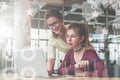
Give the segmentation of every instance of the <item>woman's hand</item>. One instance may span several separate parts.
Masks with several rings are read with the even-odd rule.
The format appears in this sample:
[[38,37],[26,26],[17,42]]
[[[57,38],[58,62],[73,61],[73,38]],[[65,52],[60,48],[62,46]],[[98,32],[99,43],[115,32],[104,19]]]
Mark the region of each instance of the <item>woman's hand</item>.
[[89,66],[89,61],[87,60],[81,60],[79,63],[75,64],[75,68],[85,68]]

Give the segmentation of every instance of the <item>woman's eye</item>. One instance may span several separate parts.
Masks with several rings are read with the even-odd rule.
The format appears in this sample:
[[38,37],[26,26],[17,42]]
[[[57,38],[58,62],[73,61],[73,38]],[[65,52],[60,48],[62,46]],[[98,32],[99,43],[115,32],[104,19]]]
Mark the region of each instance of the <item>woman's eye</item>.
[[73,38],[77,36],[75,35],[66,35],[66,38],[70,37],[74,37]]
[[68,36],[70,35],[66,35],[66,38],[70,37]]
[[72,35],[71,37],[76,37],[76,35]]

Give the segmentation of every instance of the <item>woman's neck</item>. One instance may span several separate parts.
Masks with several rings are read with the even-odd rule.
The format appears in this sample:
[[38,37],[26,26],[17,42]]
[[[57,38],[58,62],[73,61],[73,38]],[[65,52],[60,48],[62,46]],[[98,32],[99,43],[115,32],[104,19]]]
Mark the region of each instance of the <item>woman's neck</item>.
[[82,46],[81,50],[75,51],[73,52],[78,55],[82,55],[86,49],[83,47]]
[[73,49],[75,53],[76,52],[80,52],[82,49],[82,47],[80,47],[76,49]]

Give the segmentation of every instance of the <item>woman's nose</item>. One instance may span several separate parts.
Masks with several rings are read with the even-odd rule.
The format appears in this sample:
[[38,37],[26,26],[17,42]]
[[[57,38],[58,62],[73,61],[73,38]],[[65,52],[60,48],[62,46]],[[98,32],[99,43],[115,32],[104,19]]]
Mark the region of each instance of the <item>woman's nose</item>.
[[71,41],[71,37],[68,37],[68,41]]

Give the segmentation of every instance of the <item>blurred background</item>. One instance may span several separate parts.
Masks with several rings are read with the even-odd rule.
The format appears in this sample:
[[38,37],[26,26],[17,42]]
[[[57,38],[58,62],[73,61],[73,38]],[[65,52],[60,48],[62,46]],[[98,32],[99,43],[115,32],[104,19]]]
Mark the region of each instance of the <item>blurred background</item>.
[[[44,25],[44,15],[46,10],[50,8],[56,8],[63,14],[64,18],[64,24],[66,25],[72,23],[79,23],[84,22],[88,24],[89,26],[90,36],[90,40],[97,53],[99,56],[103,61],[107,67],[108,69],[108,73],[110,77],[120,77],[120,0],[0,0],[0,69],[1,73],[4,69],[9,68],[11,71],[14,64],[13,59],[13,54],[14,50],[16,50],[28,47],[38,48],[42,48],[43,49],[46,56],[46,61],[47,59],[47,53],[48,40],[49,38],[51,33],[49,29]],[[62,55],[60,55],[58,50],[56,50],[57,55],[57,59],[54,70],[56,71],[60,64],[61,59]]]

